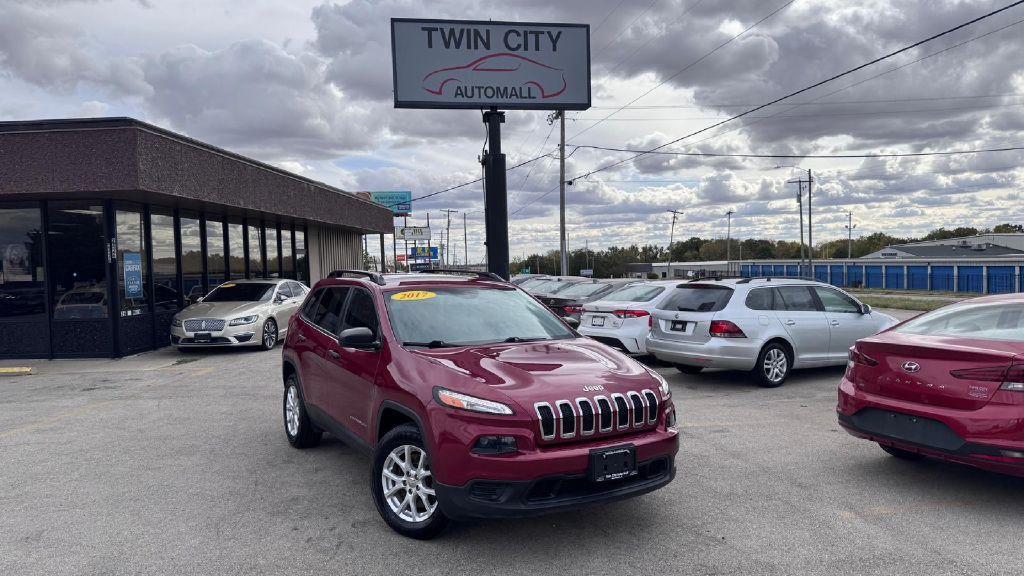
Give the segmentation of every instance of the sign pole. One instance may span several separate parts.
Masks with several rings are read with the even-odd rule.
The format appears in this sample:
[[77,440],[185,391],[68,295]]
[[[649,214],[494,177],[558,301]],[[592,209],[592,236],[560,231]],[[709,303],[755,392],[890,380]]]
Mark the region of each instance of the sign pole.
[[397,235],[393,233],[392,238],[393,236],[393,248],[394,266],[393,268],[396,273],[399,271],[399,266],[397,258]]
[[[407,271],[411,271],[411,265],[409,261],[409,254],[408,245],[407,232],[403,232],[404,244],[404,251],[406,259]],[[406,228],[408,227],[408,220],[407,216],[403,216],[403,227]]]
[[483,121],[487,124],[489,148],[482,161],[485,169],[485,202],[486,250],[488,261],[488,271],[508,280],[509,274],[508,220],[506,167],[506,156],[501,152],[500,125],[505,119],[504,112],[499,111],[495,106],[483,114]]

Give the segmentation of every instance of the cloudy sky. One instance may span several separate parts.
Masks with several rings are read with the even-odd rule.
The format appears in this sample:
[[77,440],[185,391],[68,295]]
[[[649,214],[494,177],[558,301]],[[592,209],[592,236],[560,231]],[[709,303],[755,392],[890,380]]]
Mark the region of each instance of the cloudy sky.
[[[0,120],[95,116],[133,116],[348,190],[412,190],[416,197],[480,177],[479,155],[485,135],[479,112],[468,110],[395,110],[392,103],[389,17],[416,17],[590,23],[594,108],[567,114],[568,174],[571,178],[630,155],[574,147],[651,148],[1010,3],[1005,0],[797,0],[752,29],[745,30],[787,2],[783,0],[593,0],[308,2],[295,0],[0,0]],[[648,156],[575,181],[568,194],[570,246],[667,243],[670,219],[665,209],[684,210],[675,235],[725,236],[725,211],[732,209],[734,237],[798,238],[793,169],[775,166],[793,163],[815,171],[815,240],[845,237],[846,211],[852,211],[857,235],[881,231],[910,236],[941,226],[988,226],[1007,221],[1024,223],[1022,153],[1015,151],[959,156],[886,159],[754,159]],[[940,151],[1024,145],[1024,5],[778,105],[666,148],[675,151],[805,155]],[[508,173],[511,252],[515,254],[557,248],[557,131],[547,124],[545,112],[508,112],[502,141],[510,165],[547,153],[548,157]],[[411,223],[437,222],[446,207],[468,213],[470,260],[482,258],[483,188],[477,183],[418,202]],[[460,252],[462,217],[458,215],[451,234]]]

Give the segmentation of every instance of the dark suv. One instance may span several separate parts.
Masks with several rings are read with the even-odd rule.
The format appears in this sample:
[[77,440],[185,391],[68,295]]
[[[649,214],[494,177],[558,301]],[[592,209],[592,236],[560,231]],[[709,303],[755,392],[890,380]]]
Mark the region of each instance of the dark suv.
[[495,277],[474,274],[412,274],[383,276],[364,271],[340,271],[317,283],[298,314],[292,316],[283,351],[284,421],[288,440],[296,449],[317,445],[324,430],[372,454],[370,489],[381,516],[396,532],[416,538],[429,538],[440,532],[450,519],[523,516],[641,495],[666,485],[674,478],[678,436],[669,386],[661,376],[611,348],[581,336],[527,293]]

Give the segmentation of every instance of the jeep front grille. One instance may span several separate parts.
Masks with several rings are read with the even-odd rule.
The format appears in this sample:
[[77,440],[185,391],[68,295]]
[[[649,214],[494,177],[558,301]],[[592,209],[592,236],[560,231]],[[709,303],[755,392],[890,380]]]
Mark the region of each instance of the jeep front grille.
[[534,407],[538,418],[541,438],[547,441],[559,439],[564,440],[641,428],[656,425],[659,415],[660,403],[656,394],[650,390],[632,391],[625,394],[614,393],[609,396],[597,396],[592,398],[580,397],[573,400],[561,399],[548,402],[537,402]]

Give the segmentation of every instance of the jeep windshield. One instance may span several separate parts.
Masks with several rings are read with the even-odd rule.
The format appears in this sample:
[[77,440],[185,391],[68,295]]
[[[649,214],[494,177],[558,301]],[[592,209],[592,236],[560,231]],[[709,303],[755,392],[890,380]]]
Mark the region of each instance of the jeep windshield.
[[404,290],[385,293],[385,300],[391,325],[399,341],[407,347],[437,348],[517,342],[530,342],[574,338],[574,334],[562,322],[543,306],[519,290],[507,288],[484,288],[475,286],[434,288],[419,290]]

